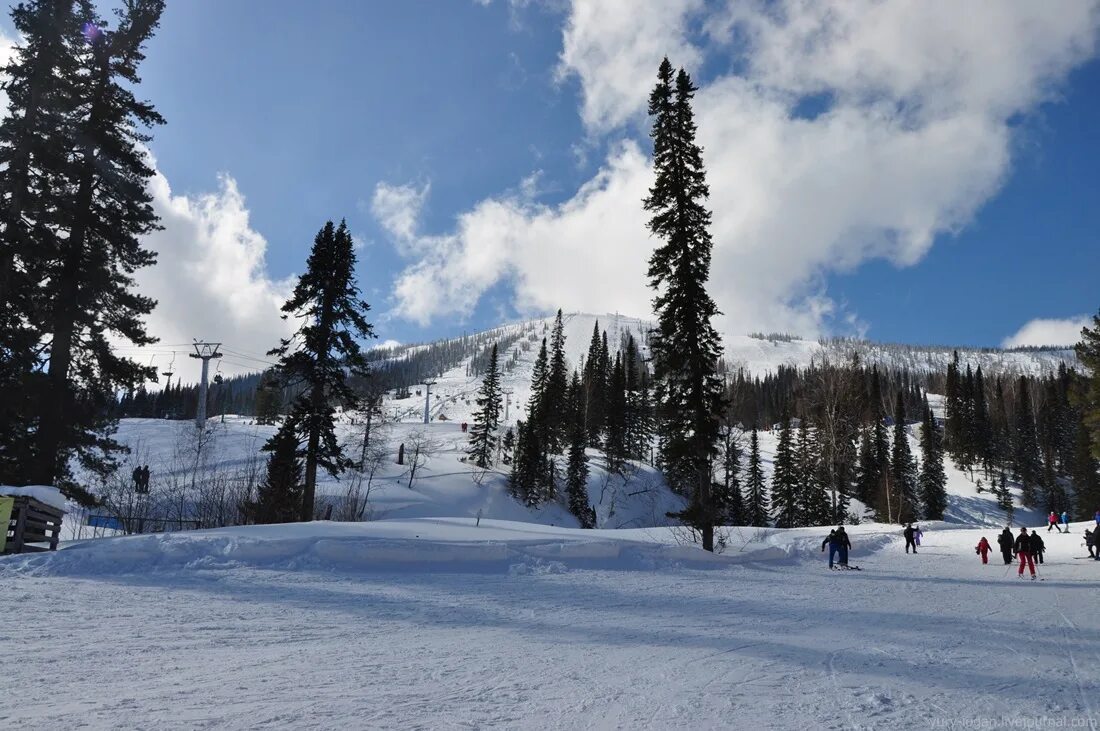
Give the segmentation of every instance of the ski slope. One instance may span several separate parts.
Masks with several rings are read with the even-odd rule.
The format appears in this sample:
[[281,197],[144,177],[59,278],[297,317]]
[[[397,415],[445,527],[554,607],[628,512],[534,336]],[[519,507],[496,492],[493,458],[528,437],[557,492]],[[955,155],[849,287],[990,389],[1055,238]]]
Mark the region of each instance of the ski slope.
[[6,675],[0,721],[7,727],[218,729],[408,729],[927,728],[1055,727],[1096,729],[1100,707],[1100,614],[1096,610],[1100,562],[1082,559],[1082,523],[1068,535],[1042,532],[1049,549],[1039,582],[1021,581],[998,558],[983,566],[973,552],[979,537],[996,532],[928,524],[919,555],[905,555],[897,528],[864,524],[851,529],[858,572],[831,572],[825,567],[819,530],[729,530],[727,553],[714,557],[679,542],[674,530],[583,531],[502,521],[422,519],[351,524],[313,523],[87,541],[53,554],[0,558],[2,637],[20,659],[20,672]]

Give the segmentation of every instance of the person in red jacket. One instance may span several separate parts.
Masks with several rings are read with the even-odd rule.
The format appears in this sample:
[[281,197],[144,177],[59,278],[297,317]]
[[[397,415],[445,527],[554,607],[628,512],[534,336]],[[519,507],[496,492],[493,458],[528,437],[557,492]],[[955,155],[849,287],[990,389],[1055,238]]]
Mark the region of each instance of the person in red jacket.
[[1016,539],[1014,546],[1015,551],[1020,560],[1018,575],[1022,578],[1024,571],[1025,565],[1029,566],[1032,580],[1036,578],[1035,564],[1031,552],[1030,538],[1026,527],[1022,527],[1020,533]]
[[976,553],[980,555],[983,564],[988,564],[988,554],[991,550],[991,545],[986,538],[983,536],[976,547]]

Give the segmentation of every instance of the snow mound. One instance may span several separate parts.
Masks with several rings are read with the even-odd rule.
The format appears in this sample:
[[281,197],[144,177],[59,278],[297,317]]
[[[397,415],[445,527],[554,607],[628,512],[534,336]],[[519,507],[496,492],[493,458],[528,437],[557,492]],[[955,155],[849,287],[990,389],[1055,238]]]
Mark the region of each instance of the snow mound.
[[669,531],[588,531],[512,522],[453,518],[381,521],[369,523],[320,522],[269,526],[248,526],[201,531],[132,536],[77,542],[55,553],[11,557],[0,561],[0,575],[7,571],[34,576],[98,576],[226,569],[243,567],[354,572],[433,571],[507,573],[515,576],[560,573],[576,568],[635,570],[675,567],[717,568],[752,555],[724,557],[706,553],[692,545],[679,545]]

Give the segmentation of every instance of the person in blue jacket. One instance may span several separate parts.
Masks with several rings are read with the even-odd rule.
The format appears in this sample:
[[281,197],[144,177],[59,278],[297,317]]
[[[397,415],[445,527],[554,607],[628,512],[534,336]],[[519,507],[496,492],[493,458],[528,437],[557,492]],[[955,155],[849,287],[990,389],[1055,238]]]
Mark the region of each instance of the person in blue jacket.
[[1067,511],[1063,511],[1061,514],[1061,521],[1066,533],[1069,533],[1068,527],[1069,517]]

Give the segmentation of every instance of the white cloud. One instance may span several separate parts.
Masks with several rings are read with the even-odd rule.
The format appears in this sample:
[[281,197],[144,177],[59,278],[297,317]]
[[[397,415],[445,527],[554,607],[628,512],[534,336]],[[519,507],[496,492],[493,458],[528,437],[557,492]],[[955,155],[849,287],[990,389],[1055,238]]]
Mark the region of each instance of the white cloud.
[[[174,195],[165,176],[158,172],[150,183],[154,207],[164,229],[149,236],[145,243],[159,255],[155,266],[138,271],[137,279],[141,292],[158,300],[158,305],[148,320],[149,331],[162,341],[147,351],[157,353],[155,364],[163,370],[171,357],[166,351],[178,351],[174,370],[186,381],[198,380],[198,362],[186,357],[187,348],[170,347],[197,339],[224,343],[222,348],[260,358],[293,330],[293,322],[281,320],[279,310],[293,286],[293,280],[275,281],[267,273],[265,259],[267,241],[250,226],[248,209],[234,179],[222,174],[218,192],[194,196]],[[264,363],[227,353],[221,364],[221,372],[229,374],[263,369]]]
[[401,185],[393,186],[382,183],[377,186],[372,197],[370,210],[382,225],[399,243],[413,243],[417,222],[431,186],[426,184],[419,188],[412,185]]
[[583,99],[581,117],[591,130],[604,131],[621,125],[637,113],[645,110],[653,76],[662,57],[667,55],[680,64],[695,67],[701,59],[701,52],[687,40],[687,20],[703,8],[703,0],[574,0],[563,34],[563,47],[557,72],[559,80],[575,75],[580,79]]
[[1034,319],[1028,322],[1014,334],[1003,341],[1003,347],[1035,346],[1073,346],[1081,340],[1081,329],[1092,325],[1091,318],[1084,316],[1062,319]]
[[[737,69],[703,85],[696,99],[697,121],[710,183],[715,245],[711,289],[724,315],[718,324],[725,333],[774,328],[813,336],[835,322],[859,328],[859,319],[829,298],[822,283],[829,272],[850,270],[875,257],[906,267],[921,260],[938,236],[959,231],[999,188],[1010,171],[1015,140],[1010,120],[1055,97],[1065,73],[1094,53],[1100,14],[1096,1],[1036,5],[1029,2],[879,2],[863,0],[759,2],[732,0],[705,18],[698,2],[615,3],[575,0],[564,29],[559,74],[578,76],[583,90],[581,115],[590,133],[608,135],[611,149],[599,171],[566,202],[547,208],[513,192],[487,198],[460,215],[454,231],[426,237],[415,226],[428,187],[380,186],[376,194],[388,203],[374,211],[415,260],[400,276],[395,287],[396,313],[421,322],[446,314],[469,314],[486,289],[503,280],[515,286],[517,308],[546,311],[558,308],[650,314],[644,271],[652,247],[640,202],[652,180],[647,159],[624,123],[640,118],[661,56],[694,70],[705,55],[713,67]],[[808,94],[830,102],[816,117],[796,113]],[[689,40],[689,28],[705,30],[698,47]]]

